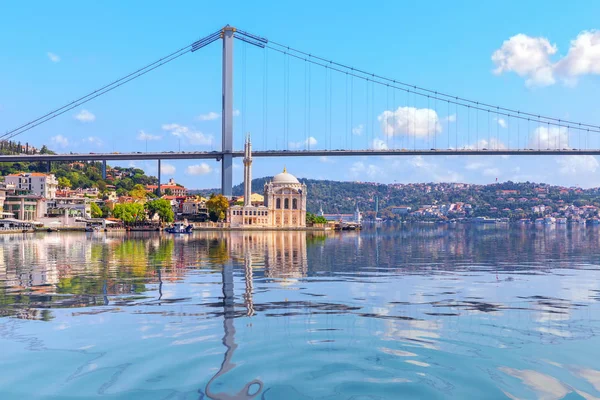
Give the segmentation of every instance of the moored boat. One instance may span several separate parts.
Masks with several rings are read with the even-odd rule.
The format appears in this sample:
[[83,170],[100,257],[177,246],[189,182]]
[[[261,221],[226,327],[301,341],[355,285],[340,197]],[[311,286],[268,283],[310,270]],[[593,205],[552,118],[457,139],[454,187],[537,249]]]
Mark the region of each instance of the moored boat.
[[193,225],[189,224],[190,225],[184,225],[186,224],[180,222],[176,222],[173,226],[166,228],[165,231],[169,233],[180,234],[187,234],[192,233],[193,229]]

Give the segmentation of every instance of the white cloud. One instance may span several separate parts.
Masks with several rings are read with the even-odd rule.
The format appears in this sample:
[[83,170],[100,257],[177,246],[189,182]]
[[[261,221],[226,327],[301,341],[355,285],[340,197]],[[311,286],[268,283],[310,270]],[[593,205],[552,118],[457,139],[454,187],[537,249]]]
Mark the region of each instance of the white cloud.
[[176,171],[175,165],[174,167],[173,165],[166,163],[162,162],[161,165],[161,174],[168,175],[174,175]]
[[433,165],[429,163],[421,156],[414,156],[408,160],[409,165],[416,168],[427,168],[432,166]]
[[388,147],[385,141],[381,139],[377,138],[375,138],[372,143],[372,149],[377,150],[387,150],[388,148]]
[[209,121],[218,119],[220,116],[220,114],[211,111],[206,114],[202,114],[197,117],[198,120],[205,121]]
[[69,142],[67,138],[62,135],[58,135],[51,138],[51,142],[55,145],[59,146],[63,148],[68,146]]
[[465,165],[465,169],[470,170],[478,170],[487,166],[487,164],[479,162],[471,162]]
[[177,137],[184,138],[192,145],[196,145],[207,146],[213,143],[213,135],[207,135],[199,131],[196,131],[188,127],[173,123],[174,124],[163,124],[162,129],[169,132],[173,135]]
[[363,124],[360,124],[352,128],[352,134],[359,136],[362,136],[363,133],[365,128]]
[[556,158],[556,161],[559,166],[559,171],[561,175],[575,175],[595,173],[600,165],[596,157],[589,155],[567,155]]
[[500,140],[494,137],[493,137],[488,140],[482,139],[477,142],[476,145],[472,145],[466,147],[469,149],[476,149],[499,150],[503,150],[507,149],[507,146]]
[[316,138],[312,137],[310,137],[302,141],[296,142],[289,142],[289,147],[292,149],[300,149],[304,148],[313,149],[315,148],[318,142],[317,142]]
[[464,181],[464,177],[459,173],[446,167],[427,160],[440,160],[440,157],[435,157],[429,158],[421,156],[416,156],[408,158],[397,158],[390,164],[390,169],[396,171],[402,171],[408,175],[415,182],[459,182]]
[[540,126],[535,129],[529,140],[529,148],[534,149],[539,149],[543,150],[548,149],[556,149],[567,148],[568,141],[567,128],[565,127],[558,127],[552,126],[548,127],[544,126]]
[[205,163],[195,165],[191,165],[186,168],[186,174],[189,175],[197,176],[202,175],[206,175],[212,172],[212,170],[213,170],[211,166]]
[[555,83],[552,63],[549,57],[557,52],[557,47],[549,43],[548,39],[540,37],[531,37],[524,34],[517,34],[504,42],[500,48],[493,53],[492,60],[496,66],[494,73],[499,75],[505,72],[514,72],[518,75],[526,79],[526,86],[547,86]]
[[233,112],[233,117],[237,117],[240,116],[241,113],[239,109],[234,109]]
[[500,127],[505,128],[507,127],[507,124],[505,119],[501,118],[494,117],[494,121],[496,121]]
[[456,122],[457,116],[456,118],[456,114],[452,114],[448,116],[441,119],[443,120],[440,121],[445,122],[449,122],[453,123]]
[[60,57],[56,54],[51,52],[47,52],[47,55],[50,60],[51,61],[55,63],[61,62],[60,61]]
[[395,111],[385,111],[378,116],[378,120],[381,124],[381,129],[384,135],[388,136],[403,135],[408,135],[420,137],[441,132],[442,128],[439,118],[435,110],[425,108],[419,109],[412,107],[400,107]]
[[148,141],[160,140],[162,137],[158,135],[155,135],[149,134],[142,130],[141,130],[138,132],[137,139],[143,141],[149,140]]
[[334,162],[336,161],[331,158],[326,156],[322,156],[318,159],[323,163],[327,163],[331,164],[336,163]]
[[487,168],[483,170],[482,174],[485,176],[498,177],[500,174],[500,170],[497,168]]
[[518,34],[505,41],[501,47],[493,53],[492,60],[496,66],[494,73],[499,75],[505,72],[513,72],[526,79],[526,86],[546,86],[554,84],[559,77],[568,86],[572,86],[576,83],[579,76],[596,74],[600,76],[600,30],[581,31],[576,38],[571,41],[568,53],[556,62],[552,62],[551,57],[556,54],[558,49],[545,38],[541,37],[533,37],[523,34]]
[[86,123],[95,121],[96,117],[95,115],[87,110],[84,109],[74,116],[74,118],[81,122],[82,122]]
[[350,171],[353,177],[358,178],[362,178],[366,177],[371,178],[381,178],[383,175],[383,171],[380,167],[373,164],[366,164],[361,161],[351,164]]
[[564,76],[575,77],[588,74],[600,74],[600,31],[595,30],[583,31],[570,43],[570,48],[567,55],[556,64],[556,71]]
[[82,141],[85,143],[88,143],[99,147],[103,145],[103,143],[101,139],[97,137],[91,136],[86,138],[85,137]]

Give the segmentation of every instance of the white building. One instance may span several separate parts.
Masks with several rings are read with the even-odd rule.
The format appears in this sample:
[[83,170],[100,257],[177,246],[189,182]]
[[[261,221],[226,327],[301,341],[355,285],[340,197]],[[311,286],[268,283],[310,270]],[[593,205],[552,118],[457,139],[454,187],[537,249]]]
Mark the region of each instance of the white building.
[[5,183],[8,185],[14,185],[16,191],[27,191],[34,195],[49,199],[55,198],[58,185],[56,177],[52,174],[38,173],[35,172],[31,173],[27,173],[11,174],[5,177]]
[[252,159],[250,138],[248,136],[245,146],[244,169],[244,206],[233,206],[228,209],[227,219],[232,227],[249,226],[257,226],[283,228],[288,227],[306,227],[306,203],[307,197],[306,185],[299,182],[297,178],[287,172],[285,168],[283,172],[274,176],[272,180],[264,185],[264,205],[253,206],[251,199],[251,185],[252,177],[251,173]]

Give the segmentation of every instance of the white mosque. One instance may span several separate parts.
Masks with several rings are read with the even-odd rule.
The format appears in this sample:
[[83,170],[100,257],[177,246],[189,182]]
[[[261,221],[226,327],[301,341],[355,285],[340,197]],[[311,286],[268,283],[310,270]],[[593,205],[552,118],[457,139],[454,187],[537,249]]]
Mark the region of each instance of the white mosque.
[[240,227],[244,226],[278,228],[306,227],[306,206],[307,196],[306,185],[299,182],[297,178],[291,174],[284,168],[283,172],[275,175],[271,181],[264,185],[264,205],[256,206],[251,203],[252,159],[252,148],[250,138],[247,137],[244,149],[244,205],[230,206],[227,218],[231,227]]

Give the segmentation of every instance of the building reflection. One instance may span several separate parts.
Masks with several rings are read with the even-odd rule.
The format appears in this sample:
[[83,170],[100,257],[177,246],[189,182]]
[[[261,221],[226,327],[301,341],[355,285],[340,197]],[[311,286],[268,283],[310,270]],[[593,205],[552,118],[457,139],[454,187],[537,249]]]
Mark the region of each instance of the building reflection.
[[263,269],[265,277],[283,280],[290,279],[297,279],[306,276],[308,268],[307,251],[307,233],[303,231],[270,231],[268,232],[232,232],[228,238],[229,244],[229,252],[232,259],[242,262],[250,258],[253,267]]

